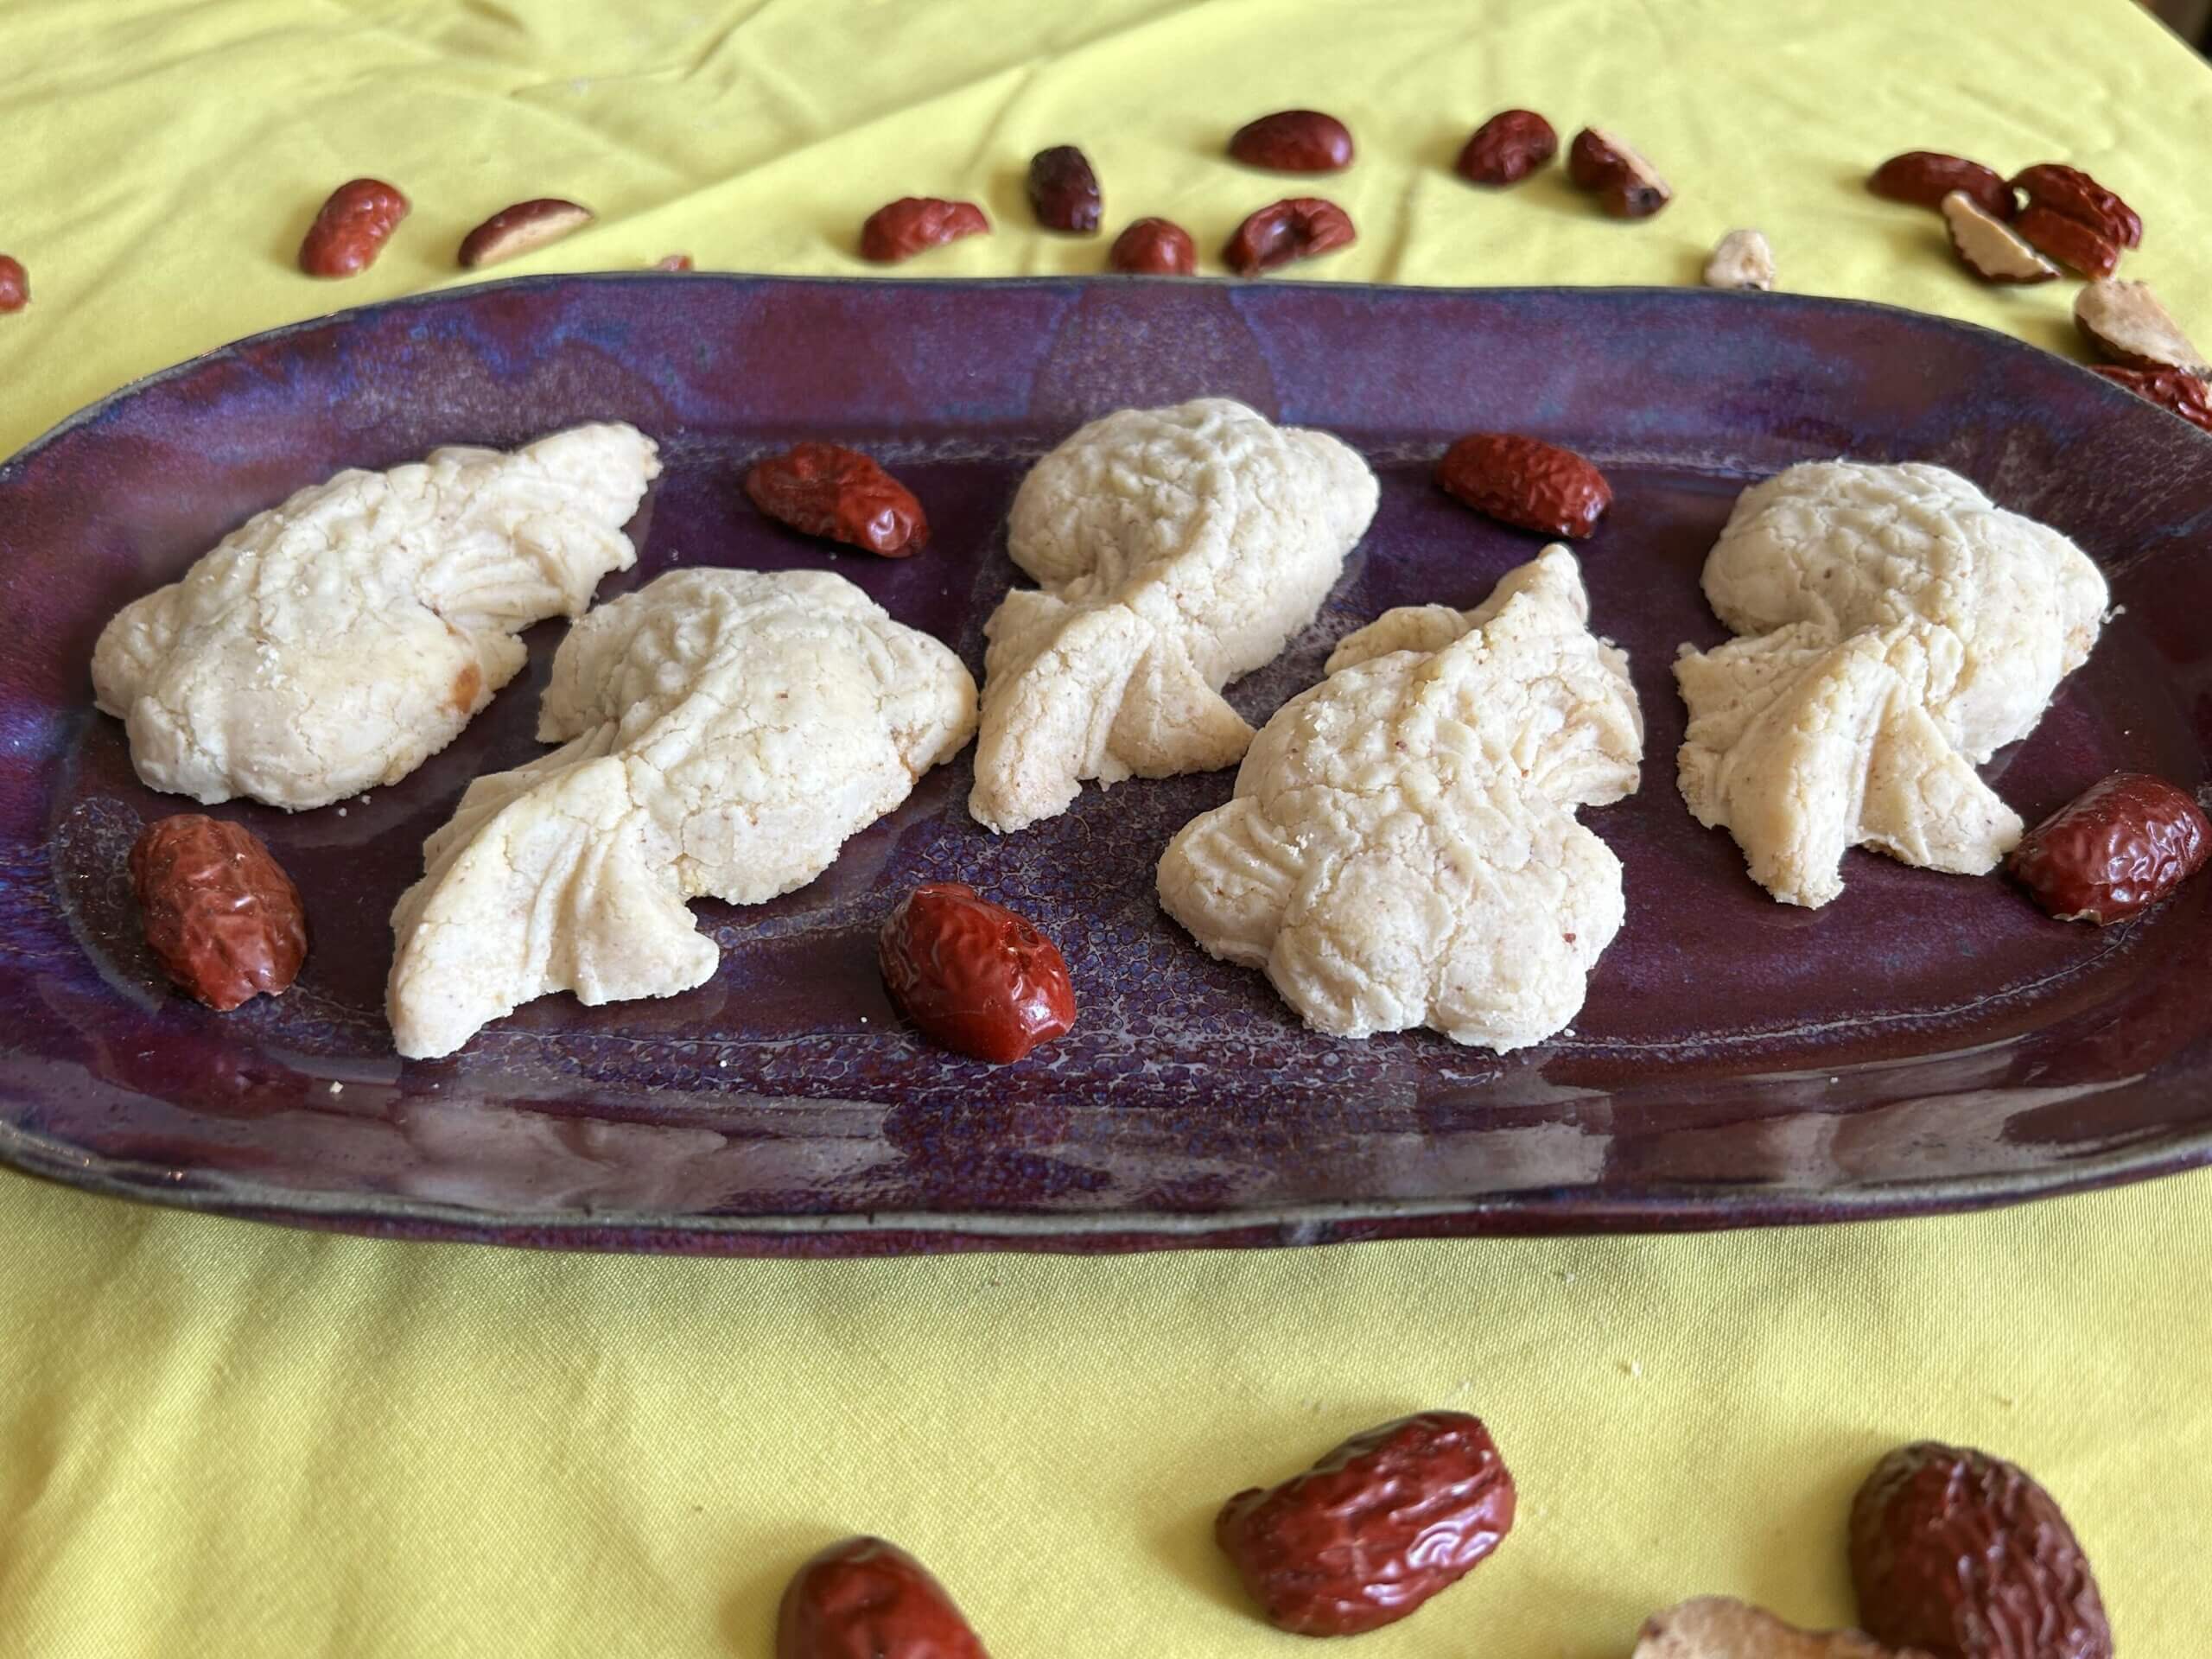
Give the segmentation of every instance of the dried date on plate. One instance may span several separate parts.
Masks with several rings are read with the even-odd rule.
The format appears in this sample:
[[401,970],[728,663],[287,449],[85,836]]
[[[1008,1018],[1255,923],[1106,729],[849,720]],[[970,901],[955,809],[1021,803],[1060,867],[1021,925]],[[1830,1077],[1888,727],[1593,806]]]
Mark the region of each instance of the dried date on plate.
[[1541,113],[1523,109],[1507,109],[1491,117],[1473,132],[1459,155],[1455,171],[1471,183],[1496,187],[1515,184],[1551,161],[1559,151],[1557,130]]
[[1878,196],[1939,210],[1945,196],[1955,191],[1962,192],[1990,215],[2008,221],[2014,217],[2018,206],[2012,187],[1992,168],[1960,156],[1940,152],[1910,151],[1891,157],[1877,168],[1868,180],[1868,189]]
[[2139,369],[2099,365],[2093,371],[2209,433],[2212,431],[2212,387],[2202,378],[2175,368]]
[[1277,201],[1252,213],[1243,221],[1224,251],[1224,262],[1239,276],[1250,276],[1299,261],[1340,250],[1355,243],[1357,234],[1349,215],[1333,202],[1316,198],[1295,198]]
[[1082,149],[1070,144],[1045,149],[1032,158],[1027,177],[1027,195],[1039,224],[1045,228],[1075,233],[1091,233],[1098,229],[1103,211],[1103,196],[1096,174]]
[[305,912],[296,888],[262,842],[240,825],[195,813],[158,819],[141,831],[129,854],[129,869],[149,948],[175,985],[213,1009],[228,1012],[257,995],[280,995],[294,982],[308,950]]
[[1307,173],[1339,171],[1349,166],[1354,158],[1353,137],[1343,122],[1324,112],[1309,110],[1287,110],[1264,116],[1237,130],[1229,143],[1229,156],[1245,165],[1269,170]]
[[2163,779],[2143,773],[2120,772],[2107,778],[2029,831],[2007,858],[2008,873],[2027,887],[2044,910],[2059,919],[2088,921],[2102,925],[2134,915],[2153,905],[2202,868],[2212,849],[2212,826],[2193,797]]
[[779,1605],[775,1659],[988,1659],[983,1645],[943,1585],[910,1554],[880,1538],[857,1537],[830,1546],[804,1562],[789,1583]]
[[1592,462],[1572,450],[1516,434],[1475,433],[1455,441],[1439,462],[1435,477],[1440,487],[1471,508],[1509,524],[1555,536],[1576,538],[1590,536],[1612,500],[1609,483]]
[[933,1041],[963,1054],[1000,1065],[1020,1060],[1038,1045],[1065,1033],[1076,1023],[1076,999],[1065,960],[1057,947],[1021,915],[983,899],[964,883],[932,882],[918,886],[891,912],[879,938],[879,963],[887,988],[901,1014]]
[[760,512],[805,533],[844,543],[887,557],[906,557],[926,547],[931,532],[918,499],[870,457],[858,451],[823,442],[804,442],[754,463],[745,476],[746,493]]
[[990,233],[991,225],[981,207],[968,201],[912,197],[897,200],[875,211],[863,224],[859,248],[862,257],[876,263],[897,263],[922,251],[973,235]]
[[2112,1659],[2112,1638],[2095,1578],[2069,1524],[2050,1495],[2020,1467],[1975,1450],[1923,1441],[1900,1448],[1882,1459],[1857,1492],[1849,1516],[1849,1560],[1862,1626],[1879,1641],[1962,1659]]
[[1340,1444],[1305,1472],[1269,1489],[1243,1491],[1229,1500],[1216,1520],[1216,1538],[1270,1624],[1294,1634],[1324,1636],[1359,1634],[1402,1619],[1463,1577],[1497,1547],[1513,1526],[1516,1495],[1510,1474],[1482,1421],[1464,1413],[1433,1411],[1386,1423]]

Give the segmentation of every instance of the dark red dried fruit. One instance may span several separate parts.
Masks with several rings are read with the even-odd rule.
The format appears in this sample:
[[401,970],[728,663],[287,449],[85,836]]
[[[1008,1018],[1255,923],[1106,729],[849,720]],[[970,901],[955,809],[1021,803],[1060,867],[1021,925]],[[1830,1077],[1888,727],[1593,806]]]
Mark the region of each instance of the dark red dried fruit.
[[1229,1500],[1216,1520],[1216,1538],[1271,1624],[1291,1633],[1320,1636],[1357,1634],[1395,1622],[1458,1580],[1495,1549],[1512,1527],[1516,1502],[1515,1483],[1481,1421],[1465,1414],[1436,1410],[1386,1423],[1342,1443],[1306,1472],[1270,1489],[1243,1491]]
[[2140,912],[2196,872],[2212,852],[2212,825],[2192,796],[2162,779],[2145,773],[2120,772],[2106,778],[2028,832],[2007,859],[2008,873],[2028,887],[2044,910],[2062,920],[2085,920],[2103,925]]
[[1147,217],[1131,223],[1117,238],[1109,251],[1109,267],[1116,272],[1191,276],[1196,270],[1195,247],[1188,232],[1168,219]]
[[594,222],[596,215],[588,207],[567,199],[539,198],[515,203],[499,211],[473,229],[462,240],[456,257],[462,268],[475,269],[500,264],[557,241]]
[[2140,245],[2143,226],[2139,217],[2124,200],[2083,171],[2063,164],[2044,163],[2029,167],[2013,177],[2010,185],[2025,194],[2031,205],[2041,205],[2092,226],[2107,239],[2126,249]]
[[926,198],[903,198],[882,207],[868,218],[862,228],[860,248],[862,257],[879,263],[897,263],[921,251],[972,235],[990,233],[990,224],[981,207],[970,202]]
[[1090,234],[1099,228],[1103,209],[1102,191],[1092,166],[1078,147],[1062,145],[1041,150],[1032,159],[1027,178],[1027,195],[1039,225],[1046,229]]
[[805,442],[754,463],[745,478],[746,493],[761,512],[808,534],[828,538],[888,557],[906,557],[928,545],[930,530],[918,500],[868,454],[828,442]]
[[1344,209],[1324,199],[1296,198],[1275,202],[1252,213],[1244,220],[1224,249],[1224,260],[1237,275],[1249,276],[1351,245],[1357,232]]
[[311,276],[329,278],[349,276],[369,268],[411,206],[397,187],[373,178],[357,178],[340,186],[326,200],[304,238],[297,259],[301,270]]
[[1523,109],[1508,109],[1491,117],[1473,132],[1458,157],[1456,171],[1472,183],[1492,186],[1512,185],[1549,162],[1557,153],[1560,143],[1554,128],[1541,113]]
[[1250,167],[1287,172],[1333,172],[1347,168],[1354,160],[1354,144],[1347,126],[1334,117],[1312,110],[1287,110],[1262,117],[1240,128],[1230,139],[1229,154],[1233,159]]
[[964,883],[931,882],[918,886],[892,912],[879,937],[879,963],[891,998],[906,1018],[935,1042],[974,1058],[1003,1065],[1020,1059],[1036,1046],[1071,1030],[1077,1010],[1065,962],[1055,945],[1018,913],[982,899]]
[[2111,1659],[2112,1639],[2094,1577],[2069,1523],[2051,1497],[2020,1468],[1979,1451],[1924,1442],[1901,1447],[1881,1460],[1855,1496],[1849,1522],[1849,1555],[1862,1627],[1892,1647],[1918,1648],[1945,1659]]
[[198,814],[182,814],[154,822],[140,832],[129,854],[129,869],[149,950],[175,984],[219,1012],[233,1009],[257,995],[281,995],[295,981],[308,947],[304,909],[296,888],[262,842],[242,826]]
[[2177,368],[2142,369],[2096,365],[2094,371],[2206,431],[2212,432],[2212,391],[2204,380]]
[[1612,500],[1610,486],[1594,464],[1573,451],[1517,434],[1476,433],[1457,440],[1440,461],[1435,476],[1440,487],[1471,507],[1504,522],[1552,535],[1576,538],[1589,536]]
[[29,290],[27,270],[21,262],[10,256],[0,255],[0,315],[21,311],[29,303]]
[[988,1659],[984,1646],[942,1585],[912,1555],[879,1538],[856,1537],[830,1546],[804,1562],[786,1587],[779,1611],[776,1659]]
[[1637,219],[1656,214],[1671,200],[1672,190],[1647,159],[1620,138],[1592,126],[1579,130],[1570,148],[1568,163],[1570,181],[1578,188],[1596,193],[1605,213],[1615,217]]
[[1868,178],[1868,189],[1877,195],[1933,209],[1940,208],[1943,197],[1955,191],[1963,192],[1985,212],[2002,220],[2012,220],[2018,207],[2012,188],[1993,169],[1964,158],[1942,152],[1910,151],[1889,158]]
[[2012,229],[2024,241],[2050,258],[2092,279],[2110,276],[2119,263],[2121,249],[2090,225],[2060,213],[2040,203],[2031,203],[2012,221]]

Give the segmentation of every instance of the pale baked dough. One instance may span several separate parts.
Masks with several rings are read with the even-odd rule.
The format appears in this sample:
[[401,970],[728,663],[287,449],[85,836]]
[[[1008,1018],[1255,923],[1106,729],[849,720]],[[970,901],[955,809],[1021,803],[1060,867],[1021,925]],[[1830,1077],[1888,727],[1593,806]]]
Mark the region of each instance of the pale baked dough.
[[251,519],[199,560],[182,580],[133,601],[111,620],[96,644],[92,669],[98,707],[124,720],[135,769],[148,785],[213,804],[240,795],[297,810],[397,782],[450,742],[526,660],[518,632],[554,614],[579,615],[606,573],[631,567],[636,554],[622,531],[659,467],[653,442],[626,424],[597,424],[562,431],[511,454],[453,447],[383,474],[346,470]]
[[1230,802],[1192,821],[1173,840],[1157,871],[1161,904],[1214,957],[1261,969],[1313,1028],[1347,1038],[1427,1025],[1457,1041],[1506,1052],[1539,1042],[1571,1022],[1586,995],[1586,976],[1623,923],[1620,862],[1573,812],[1620,799],[1637,788],[1643,729],[1623,652],[1590,632],[1587,600],[1573,555],[1556,543],[1502,579],[1484,604],[1466,613],[1436,605],[1391,611],[1338,645],[1325,680],[1282,707],[1252,743]]
[[849,581],[826,572],[697,569],[667,575],[584,617],[560,645],[540,712],[539,738],[565,746],[519,768],[474,782],[452,821],[424,843],[425,876],[398,901],[387,1008],[400,1053],[416,1058],[449,1054],[486,1022],[550,991],[573,990],[585,1004],[678,994],[713,976],[717,948],[696,926],[686,901],[704,895],[754,904],[807,884],[831,863],[843,841],[902,802],[923,772],[957,753],[976,729],[974,680],[946,645],[896,621]]
[[2104,620],[2107,587],[2092,561],[2057,531],[1995,506],[1970,481],[1937,466],[1834,462],[1796,466],[1745,492],[1705,565],[1703,587],[1714,612],[1741,637],[1708,653],[1684,647],[1675,671],[1691,716],[1678,760],[1681,792],[1700,823],[1731,830],[1754,878],[1783,902],[1818,907],[1841,893],[1840,859],[1850,846],[1868,846],[1914,865],[1959,874],[1987,873],[2019,839],[2022,821],[1979,777],[1974,767],[2035,728],[2060,681],[2089,656]]
[[1014,831],[1066,810],[1086,779],[1106,783],[1217,769],[1236,762],[1251,741],[1251,728],[1220,696],[1222,686],[1272,659],[1313,617],[1376,510],[1378,486],[1361,457],[1323,432],[1278,427],[1240,404],[1215,397],[1155,410],[1124,410],[1085,425],[1036,464],[1020,487],[1012,511],[1008,550],[1040,588],[1011,591],[987,625],[986,676],[970,814],[995,832]]

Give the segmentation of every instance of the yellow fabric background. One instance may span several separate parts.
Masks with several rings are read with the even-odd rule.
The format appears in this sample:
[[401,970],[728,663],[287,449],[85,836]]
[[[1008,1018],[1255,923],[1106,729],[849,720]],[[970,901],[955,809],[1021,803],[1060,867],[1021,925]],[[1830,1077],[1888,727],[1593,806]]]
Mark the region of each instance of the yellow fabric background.
[[[2121,1646],[2135,1656],[2196,1652],[2212,1618],[2203,1557],[2212,1522],[2212,1176],[1972,1218],[1703,1238],[1408,1245],[1091,1262],[1007,1257],[811,1265],[557,1256],[343,1240],[128,1207],[0,1179],[0,1655],[766,1655],[776,1593],[798,1559],[845,1531],[884,1531],[935,1565],[1003,1659],[1303,1652],[1255,1620],[1208,1541],[1212,1507],[1379,1418],[1439,1403],[1484,1413],[1522,1482],[1522,1522],[1496,1560],[1418,1618],[1360,1642],[1363,1656],[1624,1655],[1643,1612],[1697,1591],[1746,1593],[1807,1622],[1849,1617],[1839,1542],[1847,1495],[1880,1449],[1923,1433],[1981,1443],[2025,1461],[2057,1491],[2098,1560]],[[1242,213],[1283,190],[1217,159],[1225,130],[1267,108],[1315,103],[1351,121],[1362,160],[1327,186],[1362,227],[1359,246],[1301,275],[1446,283],[1687,282],[1722,229],[1762,226],[1792,289],[1878,298],[1992,323],[2070,350],[2069,283],[2014,293],[1975,287],[1948,263],[1936,219],[1864,195],[1867,167],[1910,145],[1956,148],[2004,167],[2070,158],[2123,188],[2151,227],[2128,266],[2212,336],[2211,73],[2124,0],[1643,0],[988,3],[588,0],[9,0],[0,10],[0,245],[31,267],[34,308],[0,323],[0,453],[133,376],[292,318],[446,283],[461,232],[511,199],[566,193],[600,208],[598,227],[500,272],[633,267],[681,248],[706,267],[849,273],[860,218],[899,193],[978,197],[1000,231],[904,269],[936,276],[1092,269],[1103,247],[1025,229],[1020,168],[1044,143],[1082,142],[1104,176],[1109,224],[1166,213],[1213,252]],[[1471,193],[1443,170],[1471,123],[1508,102],[1618,127],[1660,162],[1680,198],[1648,225],[1606,222],[1551,173],[1505,196]],[[329,186],[361,171],[401,182],[416,212],[372,274],[329,288],[291,271],[298,236]]]

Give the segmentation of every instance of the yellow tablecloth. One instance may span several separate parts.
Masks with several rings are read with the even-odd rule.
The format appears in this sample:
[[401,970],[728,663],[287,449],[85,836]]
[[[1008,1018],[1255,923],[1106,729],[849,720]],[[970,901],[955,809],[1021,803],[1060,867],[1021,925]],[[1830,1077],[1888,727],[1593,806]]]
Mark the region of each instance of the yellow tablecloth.
[[[1360,1643],[1365,1655],[1618,1656],[1646,1611],[1697,1591],[1738,1592],[1808,1622],[1848,1618],[1840,1521],[1848,1491],[1881,1448],[1925,1433],[1989,1445],[2041,1471],[2096,1555],[2121,1644],[2134,1656],[2197,1652],[2212,1618],[2203,1556],[2212,1510],[2212,1179],[2202,1176],[1972,1219],[1686,1239],[1413,1245],[1101,1261],[1001,1257],[816,1265],[615,1259],[349,1241],[130,1208],[7,1177],[0,1191],[0,1653],[31,1655],[766,1655],[776,1592],[797,1560],[836,1535],[880,1530],[933,1563],[1002,1656],[1257,1656],[1295,1649],[1255,1619],[1208,1541],[1213,1506],[1377,1419],[1434,1404],[1484,1414],[1521,1480],[1522,1522],[1495,1560],[1420,1617]],[[1359,165],[1327,186],[1361,226],[1359,246],[1300,275],[1451,283],[1685,282],[1724,228],[1763,226],[1790,289],[1884,299],[1989,322],[2068,349],[2070,283],[2006,293],[1962,278],[1932,217],[1867,198],[1868,165],[1905,146],[1952,147],[2004,167],[2070,158],[2120,186],[2151,226],[2130,266],[2212,336],[2211,73],[2125,0],[1830,0],[1113,3],[516,0],[8,0],[0,16],[0,246],[30,266],[34,307],[0,323],[0,452],[138,373],[295,317],[448,282],[460,232],[511,199],[562,193],[595,205],[599,226],[508,270],[634,267],[679,249],[706,267],[852,273],[858,220],[899,193],[980,198],[1000,229],[906,270],[936,276],[1089,270],[1103,248],[1027,229],[1019,181],[1034,149],[1080,141],[1104,176],[1110,219],[1170,214],[1211,254],[1243,213],[1280,190],[1217,159],[1226,130],[1270,107],[1325,105],[1355,127]],[[1506,196],[1473,194],[1445,170],[1471,123],[1510,102],[1620,129],[1660,162],[1680,195],[1660,219],[1630,227],[1599,218],[1552,173]],[[340,288],[309,283],[289,262],[321,194],[364,171],[407,188],[416,214],[373,271]]]

